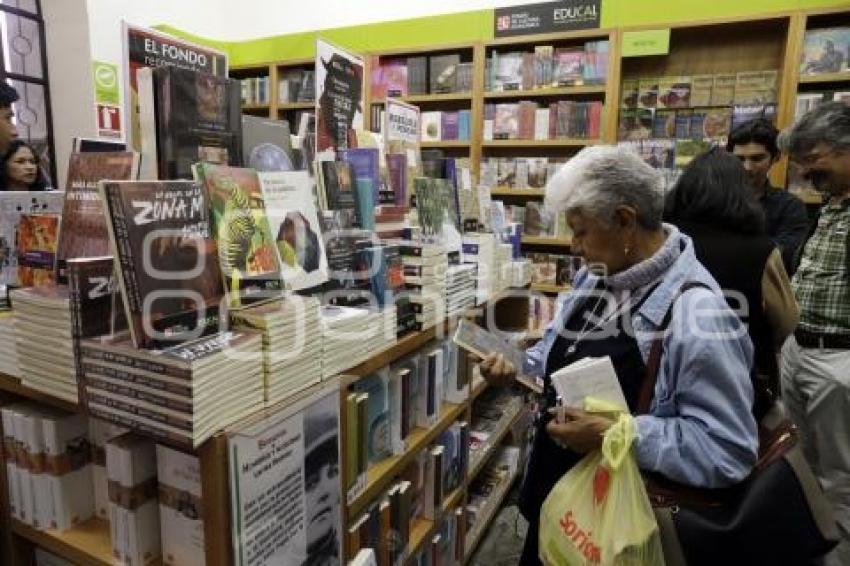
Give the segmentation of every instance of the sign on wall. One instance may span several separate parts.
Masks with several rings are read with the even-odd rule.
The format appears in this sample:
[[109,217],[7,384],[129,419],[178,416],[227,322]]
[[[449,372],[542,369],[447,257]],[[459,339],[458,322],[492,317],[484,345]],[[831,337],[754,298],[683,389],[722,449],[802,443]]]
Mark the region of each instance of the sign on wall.
[[121,139],[122,135],[121,118],[120,106],[100,104],[96,104],[97,126],[97,134],[99,138]]
[[669,53],[670,37],[670,28],[665,29],[651,30],[628,31],[623,33],[622,57],[634,57],[654,55],[665,55]]
[[338,48],[322,40],[317,40],[316,49],[316,117],[317,122],[316,147],[317,157],[323,152],[348,149],[348,137],[351,131],[363,128],[364,63],[362,58]]
[[95,102],[101,104],[120,105],[119,90],[118,66],[115,64],[99,61],[93,61],[92,66],[93,78],[95,89]]
[[495,37],[505,37],[598,28],[600,24],[600,0],[560,0],[562,1],[501,8],[495,9],[494,30]]
[[124,106],[128,116],[128,147],[137,151],[141,150],[139,130],[138,91],[136,73],[140,68],[147,67],[173,66],[207,73],[222,77],[227,77],[227,55],[223,52],[191,43],[181,39],[146,28],[123,22],[122,38],[124,53],[123,59],[124,71]]

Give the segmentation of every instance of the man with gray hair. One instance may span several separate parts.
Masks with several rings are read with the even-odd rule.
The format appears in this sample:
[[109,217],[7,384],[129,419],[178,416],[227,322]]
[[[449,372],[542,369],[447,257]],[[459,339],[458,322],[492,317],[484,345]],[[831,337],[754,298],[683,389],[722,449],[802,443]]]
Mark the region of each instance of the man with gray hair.
[[799,428],[806,455],[834,506],[843,540],[827,560],[827,565],[850,565],[850,106],[835,102],[821,105],[804,116],[780,137],[780,143],[803,174],[827,199],[814,232],[804,247],[800,264],[792,282],[800,310],[800,325],[783,347],[781,373],[783,398],[795,423]]

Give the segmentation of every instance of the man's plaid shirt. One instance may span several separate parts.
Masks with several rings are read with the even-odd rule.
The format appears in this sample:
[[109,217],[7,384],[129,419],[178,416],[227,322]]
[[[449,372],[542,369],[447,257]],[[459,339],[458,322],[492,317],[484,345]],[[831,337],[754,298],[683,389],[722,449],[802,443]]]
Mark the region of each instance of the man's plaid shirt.
[[846,198],[841,204],[829,204],[823,208],[815,231],[804,247],[801,263],[792,281],[801,314],[798,328],[806,331],[832,335],[837,334],[850,336],[850,269],[847,264],[850,259],[850,198]]

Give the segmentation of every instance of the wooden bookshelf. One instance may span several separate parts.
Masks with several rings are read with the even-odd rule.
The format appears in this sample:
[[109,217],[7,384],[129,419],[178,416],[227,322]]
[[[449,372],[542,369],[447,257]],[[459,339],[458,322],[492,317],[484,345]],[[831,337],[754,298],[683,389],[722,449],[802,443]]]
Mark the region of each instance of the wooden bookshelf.
[[[471,101],[473,96],[472,92],[464,92],[462,93],[448,93],[430,94],[408,95],[391,98],[411,104],[426,104],[444,102],[458,102]],[[373,100],[371,104],[385,104],[386,100]]]
[[441,433],[462,415],[466,409],[466,404],[457,404],[443,403],[439,420],[435,425],[427,429],[417,428],[407,437],[407,447],[404,454],[387,458],[369,468],[366,486],[362,493],[349,506],[349,516],[356,516],[363,509],[365,505],[390,486],[391,482],[418,453],[429,445]]
[[109,522],[98,519],[90,519],[67,531],[43,530],[36,529],[14,518],[11,523],[13,533],[33,544],[81,566],[110,566],[114,564],[110,534]]
[[521,237],[521,243],[525,245],[543,246],[562,247],[570,247],[572,243],[570,238],[560,238],[548,236],[524,236]]
[[422,547],[426,540],[430,539],[433,535],[435,526],[433,522],[422,518],[417,518],[412,522],[410,533],[406,558],[415,555]]
[[22,397],[26,399],[40,403],[69,412],[78,412],[82,409],[77,403],[73,403],[42,392],[22,384],[20,379],[0,373],[0,391],[18,397]]
[[799,79],[799,84],[812,84],[833,83],[850,82],[850,72],[844,72],[840,73],[827,73],[821,74],[801,75]]
[[491,196],[496,197],[514,197],[537,198],[541,198],[545,196],[545,189],[520,189],[508,187],[494,187],[491,191]]
[[494,91],[484,92],[484,99],[496,99],[555,98],[563,98],[580,95],[601,94],[605,94],[607,86],[603,85],[581,85],[565,87],[532,89],[522,90]]
[[488,387],[488,383],[484,378],[479,376],[475,377],[473,381],[472,386],[471,401],[473,401],[486,391]]
[[550,294],[556,294],[570,290],[570,286],[563,286],[546,284],[538,283],[532,283],[530,287],[531,290]]
[[523,415],[525,408],[520,404],[513,413],[509,415],[502,415],[501,421],[505,421],[503,425],[488,439],[487,445],[480,454],[474,461],[470,460],[470,466],[467,480],[471,481],[480,473],[490,458],[499,447],[507,434]]
[[464,543],[464,564],[468,563],[481,540],[484,533],[498,514],[504,500],[520,473],[515,473],[514,475],[506,479],[500,486],[490,497],[486,515],[478,518],[476,522],[467,533]]
[[315,108],[315,102],[297,102],[277,103],[277,111],[302,110],[311,110]]
[[514,139],[506,140],[486,140],[482,142],[482,146],[486,148],[559,148],[582,147],[599,144],[601,140],[595,139],[561,138],[563,139],[541,140],[518,140]]
[[268,112],[272,106],[269,104],[248,104],[242,106],[242,110],[246,112],[256,112],[263,111]]
[[445,498],[442,504],[441,509],[443,514],[447,513],[460,505],[465,493],[465,486],[463,481],[461,484],[447,496]]
[[420,143],[420,147],[424,149],[433,149],[437,148],[446,149],[453,149],[470,148],[471,142],[467,140],[444,140],[442,141],[424,141]]

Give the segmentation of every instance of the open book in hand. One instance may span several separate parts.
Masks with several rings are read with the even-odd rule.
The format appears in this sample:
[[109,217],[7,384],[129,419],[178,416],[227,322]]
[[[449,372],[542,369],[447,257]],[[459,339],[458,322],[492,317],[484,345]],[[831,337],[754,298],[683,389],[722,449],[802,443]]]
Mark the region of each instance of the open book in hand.
[[517,373],[515,380],[520,384],[541,395],[543,390],[534,378],[522,375],[523,363],[525,355],[521,350],[499,336],[484,329],[476,324],[465,319],[461,319],[453,339],[456,344],[481,358],[487,357],[490,353],[495,352],[501,353],[507,361],[511,362]]
[[584,358],[565,367],[553,373],[551,379],[557,395],[561,400],[561,404],[567,407],[581,409],[585,409],[585,398],[590,397],[613,404],[627,410],[627,404],[614,367],[609,356],[597,358]]

